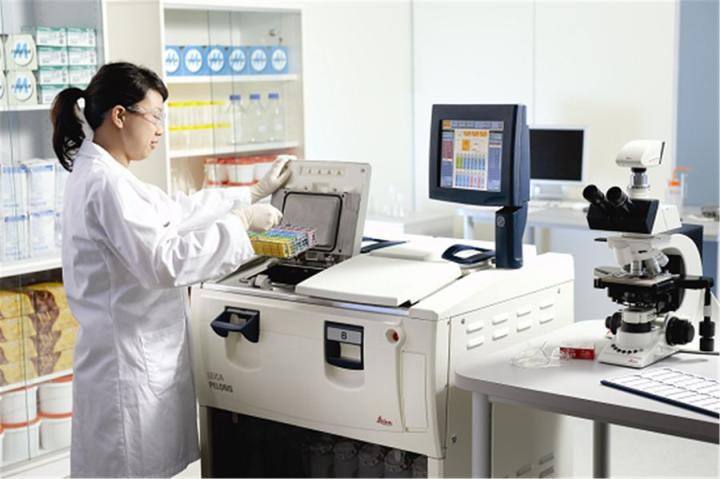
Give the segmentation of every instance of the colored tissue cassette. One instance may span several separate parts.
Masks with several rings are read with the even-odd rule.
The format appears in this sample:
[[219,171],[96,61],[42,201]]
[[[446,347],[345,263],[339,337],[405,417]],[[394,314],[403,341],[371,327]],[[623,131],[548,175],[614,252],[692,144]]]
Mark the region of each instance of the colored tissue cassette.
[[298,226],[282,225],[263,233],[250,233],[249,236],[254,250],[257,255],[287,258],[295,257],[313,247],[317,244],[316,234],[314,229]]

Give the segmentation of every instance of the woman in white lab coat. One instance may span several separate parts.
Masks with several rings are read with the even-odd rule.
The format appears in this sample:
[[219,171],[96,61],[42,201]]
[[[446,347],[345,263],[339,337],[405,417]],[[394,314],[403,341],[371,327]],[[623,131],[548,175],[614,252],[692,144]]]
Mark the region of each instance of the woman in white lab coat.
[[[187,286],[229,273],[253,253],[246,231],[263,231],[277,224],[282,214],[270,205],[253,203],[277,190],[288,179],[282,162],[276,162],[269,173],[254,187],[224,190],[205,190],[190,196],[180,194],[172,199],[157,187],[141,182],[128,168],[132,162],[145,160],[156,147],[163,133],[164,104],[169,92],[155,72],[127,63],[115,63],[102,66],[86,89],[69,88],[59,93],[52,110],[54,151],[63,167],[72,171],[67,181],[63,211],[63,236],[62,255],[63,277],[70,306],[80,325],[75,352],[71,462],[71,476],[173,476],[199,457],[195,397],[188,340],[188,309]],[[84,100],[84,117],[93,134],[91,140],[85,137],[77,103]]]

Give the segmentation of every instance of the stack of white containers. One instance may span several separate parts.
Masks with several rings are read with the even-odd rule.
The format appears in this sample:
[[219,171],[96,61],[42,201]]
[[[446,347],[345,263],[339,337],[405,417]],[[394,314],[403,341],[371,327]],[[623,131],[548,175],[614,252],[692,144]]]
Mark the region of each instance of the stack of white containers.
[[39,385],[39,404],[41,421],[40,428],[40,444],[43,450],[49,451],[69,447],[71,438],[72,404],[72,376],[70,375]]
[[56,160],[31,159],[23,161],[18,165],[0,165],[0,262],[8,262],[57,254],[61,239],[60,234],[60,216],[62,209],[64,186],[68,174]]
[[37,409],[37,385],[26,388],[20,388],[3,394],[0,403],[0,421],[4,430],[2,444],[2,459],[4,465],[28,459],[38,454],[40,442],[39,436],[40,420]]
[[41,450],[50,451],[70,447],[71,437],[72,405],[72,374],[39,385],[18,389],[4,393],[0,400],[0,464],[9,464],[28,459],[37,455]]

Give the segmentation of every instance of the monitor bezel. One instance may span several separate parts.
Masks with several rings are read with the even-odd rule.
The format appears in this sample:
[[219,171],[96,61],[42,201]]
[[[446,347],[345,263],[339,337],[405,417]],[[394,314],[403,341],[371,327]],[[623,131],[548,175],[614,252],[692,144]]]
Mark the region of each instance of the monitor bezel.
[[[525,109],[516,104],[474,105],[459,105],[444,104],[433,105],[431,118],[430,158],[429,165],[429,197],[433,199],[465,204],[489,206],[520,206],[529,199],[529,189],[525,192],[521,184],[521,164],[516,170],[513,166],[513,155],[518,154],[522,155],[522,128],[525,123]],[[500,192],[466,190],[440,187],[440,165],[441,125],[444,120],[504,121],[503,138],[503,152],[501,162],[502,181]],[[525,127],[525,147],[529,150],[529,130]],[[527,166],[529,176],[529,160]],[[512,145],[506,149],[505,145]]]
[[532,177],[532,148],[529,142],[530,154],[530,180],[531,186],[551,185],[564,186],[581,186],[585,184],[587,172],[587,154],[588,150],[587,139],[587,126],[575,125],[551,125],[540,124],[536,125],[528,125],[528,141],[530,142],[531,130],[552,130],[575,131],[582,131],[583,135],[583,141],[581,167],[581,176],[580,180],[536,179]]

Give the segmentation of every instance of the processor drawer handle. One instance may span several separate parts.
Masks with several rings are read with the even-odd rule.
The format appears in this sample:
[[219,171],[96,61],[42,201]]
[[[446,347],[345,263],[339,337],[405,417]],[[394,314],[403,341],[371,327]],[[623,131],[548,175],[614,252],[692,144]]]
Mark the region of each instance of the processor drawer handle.
[[227,337],[229,333],[240,333],[249,341],[255,343],[259,342],[260,322],[260,311],[230,307],[226,307],[224,311],[211,322],[210,326],[216,334],[222,337]]

